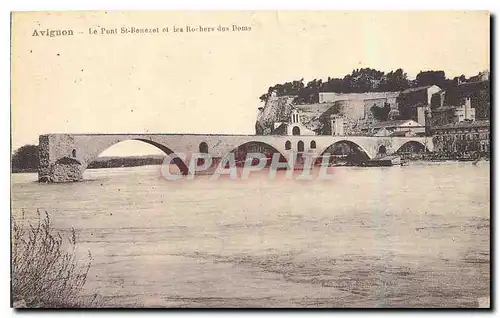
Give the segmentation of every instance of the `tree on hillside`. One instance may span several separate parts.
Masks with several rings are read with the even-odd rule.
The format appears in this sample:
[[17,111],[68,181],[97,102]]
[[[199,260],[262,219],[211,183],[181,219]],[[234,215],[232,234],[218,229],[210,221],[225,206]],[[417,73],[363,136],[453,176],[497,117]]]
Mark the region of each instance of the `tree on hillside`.
[[374,87],[376,87],[384,75],[384,72],[379,71],[375,69],[367,68],[353,70],[351,74],[345,76],[344,80],[353,93],[357,93],[368,92],[373,91]]
[[320,78],[319,80],[315,79],[307,83],[306,87],[301,90],[299,94],[298,102],[301,103],[310,103],[308,104],[318,103],[319,101],[318,93],[319,93],[323,84],[322,80]]
[[339,93],[344,92],[345,88],[344,82],[343,79],[337,78],[332,78],[328,77],[327,81],[323,83],[321,88],[320,89],[321,92],[334,92]]
[[378,87],[377,86],[377,91],[383,92],[385,91],[389,91],[393,92],[400,91],[404,90],[410,87],[410,83],[408,79],[407,73],[406,73],[400,68],[395,71],[392,71],[383,76]]
[[422,71],[417,75],[415,80],[410,80],[404,70],[400,68],[387,73],[371,68],[356,69],[342,78],[334,78],[330,77],[324,82],[320,79],[314,79],[305,85],[303,79],[287,82],[269,87],[268,92],[259,97],[261,101],[266,102],[272,91],[276,91],[277,96],[292,95],[297,96],[296,103],[301,104],[309,104],[318,102],[318,92],[349,93],[380,92],[390,91],[395,92],[404,90],[410,87],[437,85],[443,89],[448,91],[457,87],[459,82],[463,83],[468,81],[464,75],[451,79],[447,79],[444,71],[438,70]]
[[266,101],[273,91],[276,91],[277,95],[277,96],[294,95],[300,96],[300,93],[303,92],[304,86],[304,82],[303,84],[304,79],[303,78],[300,80],[295,80],[291,82],[286,82],[283,84],[277,84],[268,88],[268,92],[267,93],[260,96],[259,99],[264,102]]
[[37,145],[25,145],[15,151],[11,158],[12,162],[12,168],[21,169],[34,169],[38,168],[39,158],[39,153]]
[[436,85],[442,88],[446,87],[448,83],[444,71],[422,71],[416,75],[416,82],[417,86],[423,86]]

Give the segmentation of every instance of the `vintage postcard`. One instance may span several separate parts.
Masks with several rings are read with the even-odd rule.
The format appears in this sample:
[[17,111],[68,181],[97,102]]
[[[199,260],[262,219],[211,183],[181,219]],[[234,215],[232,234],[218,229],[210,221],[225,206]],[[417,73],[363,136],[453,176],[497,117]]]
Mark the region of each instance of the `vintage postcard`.
[[150,11],[14,12],[11,16],[11,247],[11,306],[15,308],[86,308],[91,307],[188,308],[490,308],[490,137],[490,13],[482,11],[351,11]]

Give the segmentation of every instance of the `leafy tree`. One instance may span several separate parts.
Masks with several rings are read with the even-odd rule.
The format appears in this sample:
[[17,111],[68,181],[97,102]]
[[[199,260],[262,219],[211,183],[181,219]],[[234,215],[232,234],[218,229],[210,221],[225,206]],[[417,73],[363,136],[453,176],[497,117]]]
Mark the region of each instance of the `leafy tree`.
[[408,79],[407,74],[400,68],[395,71],[392,71],[386,74],[381,80],[377,90],[381,92],[388,91],[396,92],[397,91],[401,91],[406,89],[410,87],[410,83]]
[[12,168],[21,169],[38,169],[39,158],[38,145],[25,145],[15,151],[11,158],[12,162]]
[[304,79],[303,78],[299,81],[295,80],[291,82],[286,82],[283,84],[277,84],[273,86],[269,87],[267,94],[264,94],[260,96],[260,100],[263,101],[267,101],[267,100],[273,91],[276,91],[277,95],[277,96],[294,95],[300,95],[300,94],[304,88],[304,82],[303,84]]
[[[443,89],[449,91],[456,90],[460,81],[462,83],[470,81],[463,75],[451,79],[447,79],[444,71],[421,71],[417,76],[415,80],[410,80],[404,70],[400,68],[387,73],[371,68],[356,69],[342,78],[334,78],[330,77],[324,82],[320,79],[314,79],[306,84],[304,84],[304,79],[296,80],[279,84],[269,87],[268,92],[258,98],[265,103],[272,92],[276,90],[277,96],[292,95],[297,96],[296,103],[301,104],[318,103],[318,92],[354,93],[395,91],[401,91],[411,87],[437,85]],[[486,101],[479,112],[484,116],[487,116],[488,108]],[[454,94],[447,94],[446,98],[449,104]]]
[[375,69],[365,68],[361,69],[352,70],[354,71],[351,74],[344,77],[344,81],[351,90],[351,92],[359,92],[359,93],[372,91],[374,88],[382,78],[384,76],[384,72],[379,71]]
[[435,85],[439,86],[443,88],[448,85],[446,77],[444,71],[422,71],[416,75],[416,82],[417,86],[422,86]]

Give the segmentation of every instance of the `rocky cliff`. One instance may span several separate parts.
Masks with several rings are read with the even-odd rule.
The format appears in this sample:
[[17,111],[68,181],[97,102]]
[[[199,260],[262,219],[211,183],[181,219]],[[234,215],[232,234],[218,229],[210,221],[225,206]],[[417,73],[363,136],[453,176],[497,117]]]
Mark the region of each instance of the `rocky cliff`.
[[264,107],[260,109],[255,126],[257,135],[264,135],[271,134],[274,128],[274,123],[289,122],[293,108],[300,110],[300,121],[305,127],[313,131],[321,131],[323,124],[320,117],[323,113],[334,105],[333,103],[312,104],[298,105],[295,104],[296,96],[270,96]]
[[257,135],[266,135],[271,134],[275,122],[288,122],[293,108],[293,103],[297,96],[270,96],[266,102],[265,106],[260,109],[255,126]]

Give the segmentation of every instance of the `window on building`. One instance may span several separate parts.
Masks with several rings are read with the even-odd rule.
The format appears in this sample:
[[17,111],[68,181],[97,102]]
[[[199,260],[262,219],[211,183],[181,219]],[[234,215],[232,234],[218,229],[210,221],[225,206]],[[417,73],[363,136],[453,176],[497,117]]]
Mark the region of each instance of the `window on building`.
[[291,142],[290,141],[286,141],[285,144],[285,150],[290,150],[291,148]]
[[315,149],[316,147],[316,143],[313,139],[310,143],[310,147],[311,149]]
[[292,135],[300,135],[300,128],[298,126],[294,126],[296,127],[293,127],[292,131]]
[[72,157],[75,158],[76,158],[76,149],[73,149],[72,152]]
[[304,150],[304,142],[302,141],[298,141],[297,146],[297,151],[299,152],[303,152]]

